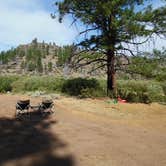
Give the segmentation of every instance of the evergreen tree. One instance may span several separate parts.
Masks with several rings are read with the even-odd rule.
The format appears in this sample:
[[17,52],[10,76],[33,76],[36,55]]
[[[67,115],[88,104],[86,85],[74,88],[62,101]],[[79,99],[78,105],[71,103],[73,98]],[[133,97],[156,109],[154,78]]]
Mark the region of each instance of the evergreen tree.
[[37,38],[36,38],[32,40],[32,44],[34,48],[37,48],[38,47],[38,43]]
[[43,67],[40,55],[37,60],[37,71],[40,73],[44,72],[43,71]]
[[147,53],[144,55],[132,57],[131,60],[132,63],[126,68],[123,70],[129,73],[134,73],[132,74],[138,75],[138,74],[142,76],[147,78],[152,79],[152,78],[158,80],[158,81],[162,81],[166,80],[166,49],[164,48],[161,50],[156,50],[156,49],[151,53]]
[[[134,54],[130,46],[129,48],[125,45],[139,45],[144,43],[148,41],[155,34],[159,35],[162,34],[166,34],[166,5],[158,8],[152,8],[152,1],[140,0],[83,0],[85,1],[77,0],[64,0],[55,2],[57,12],[59,12],[59,21],[62,22],[64,15],[71,15],[74,20],[73,23],[77,21],[81,21],[85,25],[86,29],[80,33],[81,35],[86,34],[85,39],[81,38],[83,40],[78,44],[88,50],[101,52],[101,56],[95,59],[92,58],[88,63],[84,63],[86,59],[82,60],[83,64],[88,64],[98,62],[102,62],[106,65],[107,71],[107,92],[111,91],[115,89],[115,71],[116,73],[115,64],[115,60],[118,55],[126,57],[126,54],[134,55]],[[142,41],[137,41],[138,37],[146,40]],[[145,5],[147,1],[150,5]]]
[[46,55],[49,55],[49,45],[47,45],[46,48]]
[[45,74],[47,74],[47,64],[45,62],[44,67]]
[[51,72],[52,72],[52,62],[49,62],[48,65],[48,71]]
[[16,55],[17,53],[16,49],[12,48],[10,50],[6,51],[2,51],[0,54],[0,60],[2,64],[6,64],[10,61],[15,60]]
[[24,50],[20,50],[19,52],[18,50],[18,54],[20,57],[24,57],[25,55],[25,51]]
[[0,59],[2,64],[5,64],[5,52],[3,50],[0,54]]
[[22,70],[23,69],[25,68],[25,63],[26,62],[22,61],[20,66]]
[[46,55],[45,47],[45,43],[43,39],[42,46],[42,55],[44,59],[46,57],[45,53]]
[[27,71],[35,71],[36,67],[36,66],[33,62],[29,61],[31,62],[27,63]]
[[74,55],[76,51],[76,47],[73,45],[65,45],[67,46],[60,47],[57,52],[58,56],[58,64],[62,66],[63,65],[66,63],[70,63],[71,59]]

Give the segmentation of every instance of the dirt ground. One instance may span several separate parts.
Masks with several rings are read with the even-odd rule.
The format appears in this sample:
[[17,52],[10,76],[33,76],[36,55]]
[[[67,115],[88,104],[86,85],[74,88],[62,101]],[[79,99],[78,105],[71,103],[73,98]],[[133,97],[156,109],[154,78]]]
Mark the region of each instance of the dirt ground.
[[15,105],[17,100],[25,98],[31,99],[31,105],[37,105],[42,99],[38,97],[33,97],[13,95],[7,94],[9,95],[0,95],[0,166],[166,166],[166,106],[155,103],[148,105],[141,104],[115,103],[109,99],[83,99],[85,100],[64,97],[54,100],[55,106],[55,113],[49,116],[42,117],[39,113],[32,111],[30,115],[26,115],[22,120],[15,120]]

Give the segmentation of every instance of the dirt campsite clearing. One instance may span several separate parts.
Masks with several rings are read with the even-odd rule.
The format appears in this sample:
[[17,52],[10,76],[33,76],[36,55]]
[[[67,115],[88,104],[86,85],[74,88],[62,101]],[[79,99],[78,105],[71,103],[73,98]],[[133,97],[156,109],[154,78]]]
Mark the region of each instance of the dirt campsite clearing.
[[141,104],[115,103],[108,98],[100,99],[79,99],[64,97],[62,96],[58,99],[54,99],[55,107],[55,113],[49,116],[42,117],[40,114],[36,113],[29,116],[21,120],[15,120],[15,107],[16,101],[22,98],[29,98],[32,105],[36,105],[41,101],[41,97],[33,97],[18,95],[2,94],[0,97],[0,165],[3,166],[82,166],[166,166],[166,106],[155,103],[149,105]]

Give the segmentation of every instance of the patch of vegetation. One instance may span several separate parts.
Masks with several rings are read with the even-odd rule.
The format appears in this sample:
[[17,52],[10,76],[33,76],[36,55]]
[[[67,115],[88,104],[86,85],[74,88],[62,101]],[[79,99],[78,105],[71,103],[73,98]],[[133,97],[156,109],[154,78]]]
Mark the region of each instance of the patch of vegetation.
[[32,76],[28,77],[25,77],[18,80],[13,83],[12,86],[14,92],[20,92],[33,91],[40,90],[50,92],[54,92],[56,91],[61,92],[62,87],[64,80],[63,78],[58,78],[46,76],[38,77],[40,76]]
[[58,62],[57,60],[57,65],[62,66],[66,63],[69,63],[71,59],[71,58],[74,54],[76,50],[76,47],[73,45],[65,45],[67,46],[59,47],[58,51],[57,49]]
[[7,64],[10,60],[14,60],[17,54],[17,49],[13,49],[13,48],[9,50],[5,52],[5,51],[0,52],[0,63],[3,64]]
[[118,82],[118,87],[117,92],[120,97],[127,100],[129,102],[151,103],[152,102],[164,102],[165,100],[165,95],[162,87],[161,84],[153,81],[146,81],[130,80],[126,81],[123,80],[119,81]]
[[162,50],[153,50],[153,52],[151,53],[145,53],[142,55],[140,55],[130,58],[131,62],[126,69],[126,72],[129,72],[131,75],[133,79],[134,77],[134,75],[140,75],[140,77],[148,79],[153,79],[161,82],[165,80],[166,80],[166,48],[162,48]]
[[[1,93],[5,93],[9,91],[18,92],[44,91],[49,92],[54,92],[63,93],[68,95],[75,96],[82,98],[84,98],[91,97],[89,98],[98,97],[105,97],[106,95],[106,80],[89,79],[81,78],[65,79],[60,77],[40,76],[0,76],[0,91]],[[117,83],[118,87],[117,91],[117,95],[121,97],[122,99],[126,99],[128,103],[129,102],[145,103],[158,102],[166,102],[166,88],[165,83],[160,83],[155,81],[137,80],[118,80]]]
[[52,72],[53,68],[52,66],[53,66],[52,62],[49,62],[48,65],[48,71],[51,72]]
[[13,87],[12,88],[12,83],[19,79],[19,77],[17,76],[0,76],[0,93],[6,93],[4,92],[12,91]]
[[89,97],[99,97],[103,95],[105,95],[104,92],[101,87],[98,80],[94,79],[75,78],[73,79],[69,79],[65,81],[62,88],[62,92],[73,96],[78,96],[82,98]]

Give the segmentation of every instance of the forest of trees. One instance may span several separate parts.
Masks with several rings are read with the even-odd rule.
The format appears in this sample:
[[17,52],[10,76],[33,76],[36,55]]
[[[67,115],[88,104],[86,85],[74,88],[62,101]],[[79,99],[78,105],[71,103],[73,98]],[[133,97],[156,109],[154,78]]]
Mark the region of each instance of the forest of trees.
[[[35,38],[26,48],[22,47],[13,48],[7,51],[2,51],[0,54],[0,65],[6,65],[10,62],[13,62],[17,60],[17,58],[21,59],[22,61],[19,68],[28,72],[34,72],[38,73],[45,74],[52,72],[55,65],[60,68],[64,68],[65,64],[70,64],[74,71],[79,68],[87,68],[83,65],[78,63],[82,60],[86,58],[87,61],[84,61],[85,64],[88,65],[89,60],[95,59],[101,56],[99,52],[93,51],[93,58],[92,56],[92,51],[86,52],[83,51],[79,57],[75,55],[82,50],[73,45],[68,45],[60,47],[54,47],[50,44],[46,44],[45,42],[40,43],[39,44]],[[122,60],[116,60],[115,70],[116,70],[118,78],[131,79],[135,79],[139,78],[144,79],[144,78],[149,79],[153,79],[159,81],[166,81],[166,47],[161,50],[154,50],[150,53],[145,53],[139,54],[133,57],[127,55],[128,61],[126,66],[126,59],[122,58]],[[95,66],[90,63],[89,64],[91,67],[89,72],[97,70],[101,70],[101,63]],[[48,57],[52,58],[46,63],[44,59]],[[107,72],[105,65],[103,65],[102,71]],[[56,63],[50,60],[57,58]],[[50,51],[50,47],[55,48]]]
[[18,52],[17,53],[17,49],[15,49],[11,48],[11,49],[5,52],[6,51],[2,51],[0,54],[0,64],[7,64],[9,61],[14,60]]
[[[52,72],[53,70],[53,66],[55,65],[59,67],[63,67],[65,63],[70,63],[70,59],[73,55],[75,51],[75,46],[73,45],[68,45],[60,47],[61,46],[56,46],[55,43],[50,43],[48,44],[43,41],[44,42],[40,43],[36,40],[38,39],[34,39],[30,44],[24,46],[20,46],[14,49],[14,48],[11,49],[7,51],[2,51],[0,54],[0,64],[2,65],[6,65],[10,62],[12,62],[17,61],[18,57],[22,61],[20,66],[21,68],[22,69],[30,72],[34,71],[37,73]],[[55,58],[57,58],[56,64],[54,64],[51,60]],[[48,61],[44,62],[44,59],[47,59],[47,57],[50,57]]]

